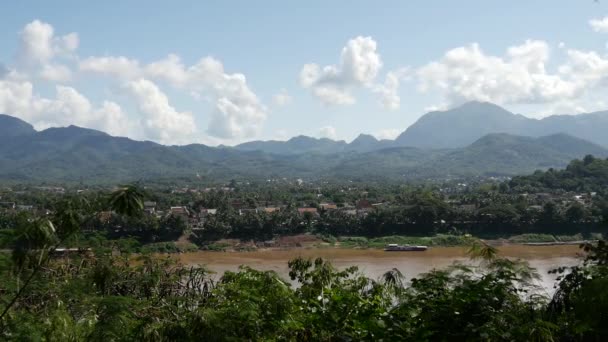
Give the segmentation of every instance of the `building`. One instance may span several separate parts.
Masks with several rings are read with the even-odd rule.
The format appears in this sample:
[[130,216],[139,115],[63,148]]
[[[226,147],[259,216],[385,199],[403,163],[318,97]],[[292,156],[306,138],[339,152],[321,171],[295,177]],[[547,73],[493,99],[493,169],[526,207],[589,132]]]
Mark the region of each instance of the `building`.
[[304,213],[309,213],[316,216],[317,214],[318,216],[318,212],[317,208],[311,207],[303,207],[297,209],[299,214],[302,215],[306,214]]
[[145,201],[144,204],[144,211],[149,214],[151,215],[155,213],[156,211],[156,202],[150,201]]
[[213,209],[204,208],[200,209],[199,214],[200,216],[215,215],[217,214],[217,209]]
[[322,203],[319,205],[322,210],[336,210],[338,208],[336,204],[334,203]]
[[184,220],[184,222],[189,222],[189,218],[190,214],[187,208],[183,206],[180,206],[176,207],[171,207],[169,213],[173,216],[182,217]]
[[258,213],[258,209],[254,208],[242,208],[244,209],[239,209],[239,215],[244,215],[249,213],[252,214],[256,214]]

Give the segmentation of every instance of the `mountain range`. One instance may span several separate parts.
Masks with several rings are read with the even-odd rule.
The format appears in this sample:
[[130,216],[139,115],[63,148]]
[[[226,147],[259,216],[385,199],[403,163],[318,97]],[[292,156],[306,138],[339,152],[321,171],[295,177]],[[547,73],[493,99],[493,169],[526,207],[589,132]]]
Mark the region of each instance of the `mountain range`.
[[258,150],[271,153],[286,154],[294,154],[311,152],[330,153],[349,151],[365,152],[390,147],[414,147],[435,149],[463,147],[471,144],[485,135],[493,133],[505,133],[524,136],[538,137],[560,133],[565,133],[608,148],[608,134],[605,133],[608,128],[608,111],[570,115],[553,115],[539,120],[512,113],[496,105],[489,103],[472,101],[450,110],[428,112],[393,140],[378,140],[370,135],[362,134],[349,144],[344,141],[336,141],[324,138],[318,139],[302,136],[295,137],[287,141],[252,141],[234,147],[240,150]]
[[456,178],[474,176],[509,176],[541,169],[564,167],[570,160],[590,154],[600,157],[608,156],[608,136],[602,133],[608,131],[608,112],[601,112],[568,116],[553,116],[538,120],[511,113],[493,104],[472,102],[451,110],[426,114],[394,140],[379,140],[370,135],[362,134],[350,143],[300,136],[284,141],[254,141],[231,147],[213,147],[197,144],[182,146],[166,146],[147,141],[136,141],[122,137],[114,137],[99,131],[73,126],[36,131],[29,123],[7,115],[0,115],[0,180],[14,182],[66,182],[113,183],[137,180],[174,179],[197,179],[196,176],[209,181],[225,181],[231,179],[251,179],[290,178],[356,180],[411,180]]

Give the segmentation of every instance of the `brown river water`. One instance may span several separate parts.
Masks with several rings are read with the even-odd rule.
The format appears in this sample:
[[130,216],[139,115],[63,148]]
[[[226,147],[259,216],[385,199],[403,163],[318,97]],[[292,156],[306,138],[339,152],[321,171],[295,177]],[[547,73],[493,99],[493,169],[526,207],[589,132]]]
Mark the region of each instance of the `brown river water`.
[[[334,266],[341,268],[356,265],[366,276],[376,279],[389,270],[396,268],[402,272],[408,280],[422,273],[446,267],[456,262],[467,262],[466,247],[436,247],[423,252],[387,252],[377,249],[299,248],[284,250],[263,250],[248,252],[211,252],[203,251],[182,254],[178,257],[184,265],[203,265],[216,273],[214,277],[218,279],[226,271],[236,271],[240,265],[246,265],[259,270],[273,270],[285,279],[289,279],[287,261],[300,256],[306,258],[315,258],[319,257],[331,261]],[[509,245],[498,247],[499,255],[510,258],[526,260],[532,267],[536,268],[541,278],[537,283],[549,294],[553,292],[553,286],[555,282],[555,275],[548,274],[549,270],[561,266],[570,266],[578,264],[582,259],[581,251],[577,245],[545,246]]]

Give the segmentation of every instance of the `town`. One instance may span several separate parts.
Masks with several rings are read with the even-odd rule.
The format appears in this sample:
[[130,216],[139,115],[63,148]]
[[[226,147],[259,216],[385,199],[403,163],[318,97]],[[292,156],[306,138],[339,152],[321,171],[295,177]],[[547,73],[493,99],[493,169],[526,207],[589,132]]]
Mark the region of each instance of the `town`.
[[[231,247],[225,242],[231,240],[234,248],[283,247],[300,246],[308,241],[345,245],[356,240],[365,247],[370,239],[406,237],[436,244],[458,245],[466,243],[466,236],[525,243],[597,240],[606,230],[608,205],[605,192],[531,187],[516,179],[500,181],[489,179],[484,182],[407,185],[386,185],[308,183],[298,180],[276,184],[241,182],[236,181],[211,187],[176,187],[140,185],[145,195],[140,216],[127,219],[103,206],[101,202],[115,188],[78,188],[22,186],[3,188],[0,192],[0,227],[8,227],[20,216],[52,216],[57,202],[67,198],[83,198],[100,208],[96,216],[81,227],[84,235],[101,234],[109,240],[134,239],[141,245],[162,245],[164,250],[173,251]],[[298,238],[281,239],[289,236]]]

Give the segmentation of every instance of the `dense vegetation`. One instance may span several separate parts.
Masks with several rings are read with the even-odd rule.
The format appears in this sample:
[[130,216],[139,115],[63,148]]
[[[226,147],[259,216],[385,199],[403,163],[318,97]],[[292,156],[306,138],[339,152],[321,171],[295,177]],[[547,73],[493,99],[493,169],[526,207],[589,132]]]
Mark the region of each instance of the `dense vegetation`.
[[[140,251],[145,244],[147,250],[170,251],[193,249],[192,244],[172,245],[180,236],[202,248],[223,249],[216,241],[225,239],[251,240],[261,242],[299,234],[313,234],[329,242],[339,241],[341,246],[375,247],[402,239],[394,236],[409,237],[410,243],[432,245],[457,245],[469,243],[463,236],[473,235],[484,238],[507,238],[519,235],[511,241],[525,242],[582,239],[597,239],[596,233],[608,233],[608,193],[605,187],[608,161],[588,156],[582,161],[573,161],[566,170],[541,172],[500,183],[462,185],[453,183],[423,186],[364,185],[263,183],[241,183],[234,181],[221,187],[200,190],[165,187],[148,188],[145,192],[145,199],[154,202],[158,212],[129,217],[103,207],[108,191],[103,189],[88,189],[73,196],[87,201],[99,214],[88,219],[82,226],[83,233],[74,246],[89,247],[98,246],[102,240],[118,241],[133,247],[133,251]],[[37,210],[0,210],[0,229],[12,229],[18,222],[37,219],[60,209],[60,203],[70,194],[56,194],[27,186],[0,193],[3,201],[33,205]],[[189,215],[172,215],[168,209],[173,206],[188,207]],[[303,208],[311,208],[314,212],[299,212]],[[205,214],[208,208],[213,208],[214,214]],[[323,209],[328,202],[333,208]],[[546,183],[549,175],[553,181]]]
[[[237,272],[227,272],[215,282],[205,269],[179,265],[169,259],[143,255],[135,257],[105,246],[77,255],[67,255],[57,258],[56,248],[79,235],[79,227],[92,216],[89,203],[67,198],[50,218],[21,222],[16,233],[9,236],[13,252],[0,254],[0,300],[2,304],[0,316],[0,337],[6,340],[33,341],[173,341],[290,340],[307,341],[330,340],[398,340],[415,341],[438,340],[572,341],[603,340],[608,337],[605,321],[608,313],[608,247],[602,240],[596,245],[586,245],[587,258],[581,266],[556,270],[562,277],[554,297],[546,297],[534,285],[535,272],[524,263],[501,258],[492,247],[477,242],[471,249],[471,265],[456,265],[447,269],[433,271],[408,281],[398,270],[389,271],[380,279],[369,279],[358,272],[356,267],[339,270],[324,260],[295,259],[289,262],[291,280],[296,286],[272,272],[243,267]],[[117,191],[107,201],[106,206],[127,217],[139,216],[144,206],[138,189],[127,187]]]
[[608,192],[608,159],[595,158],[591,155],[587,155],[583,160],[573,160],[565,169],[561,170],[550,169],[546,171],[536,171],[533,175],[515,177],[509,182],[509,186],[516,191],[553,191],[558,190],[588,192],[600,192],[604,193]]
[[[0,180],[15,182],[59,182],[76,184],[81,181],[91,184],[111,184],[141,180],[172,179],[182,178],[194,184],[201,181],[224,182],[234,178],[243,180],[296,179],[369,182],[414,180],[418,181],[470,177],[510,176],[553,167],[563,167],[572,159],[587,154],[608,156],[606,148],[570,135],[552,133],[538,138],[488,132],[484,135],[476,135],[467,145],[453,144],[450,149],[433,149],[431,145],[421,148],[411,144],[384,141],[379,142],[365,136],[351,143],[305,137],[297,137],[285,142],[255,142],[239,147],[210,147],[202,145],[168,146],[111,136],[99,131],[72,126],[61,128],[51,128],[37,132],[28,124],[15,118],[0,115]],[[436,132],[446,132],[451,130],[442,129]]]
[[[480,184],[470,188],[453,185],[408,187],[383,186],[350,187],[326,185],[322,192],[318,186],[262,185],[231,182],[225,191],[198,192],[120,187],[110,194],[104,190],[42,195],[30,188],[1,193],[4,201],[26,200],[49,211],[2,211],[0,222],[0,339],[22,341],[119,341],[354,340],[450,341],[455,340],[521,341],[600,341],[608,338],[608,247],[603,240],[582,246],[586,257],[579,266],[568,268],[556,266],[554,272],[559,281],[553,296],[534,284],[537,274],[524,262],[501,258],[495,249],[464,233],[493,236],[514,235],[513,242],[584,239],[587,233],[605,230],[608,213],[603,178],[606,161],[587,156],[583,161],[573,161],[567,169],[515,179],[506,183]],[[201,246],[213,247],[216,240],[227,237],[261,240],[304,232],[318,234],[331,241],[336,235],[343,246],[377,247],[386,243],[469,244],[471,261],[411,278],[395,269],[374,280],[365,276],[355,268],[337,269],[325,260],[295,259],[289,262],[289,280],[273,272],[244,267],[217,277],[203,268],[180,265],[172,258],[151,253],[178,251],[171,242],[190,230],[183,217],[171,215],[154,216],[143,212],[146,198],[163,207],[187,203],[194,213],[206,208],[217,208],[217,214],[206,216],[201,230],[193,231],[192,240]],[[280,211],[238,213],[238,207],[251,208],[263,207],[278,203],[285,205]],[[366,210],[363,215],[346,213],[351,202]],[[301,206],[318,209],[318,215],[296,211]],[[338,209],[322,210],[321,202],[335,203]],[[557,175],[552,183],[544,178],[550,173]]]

